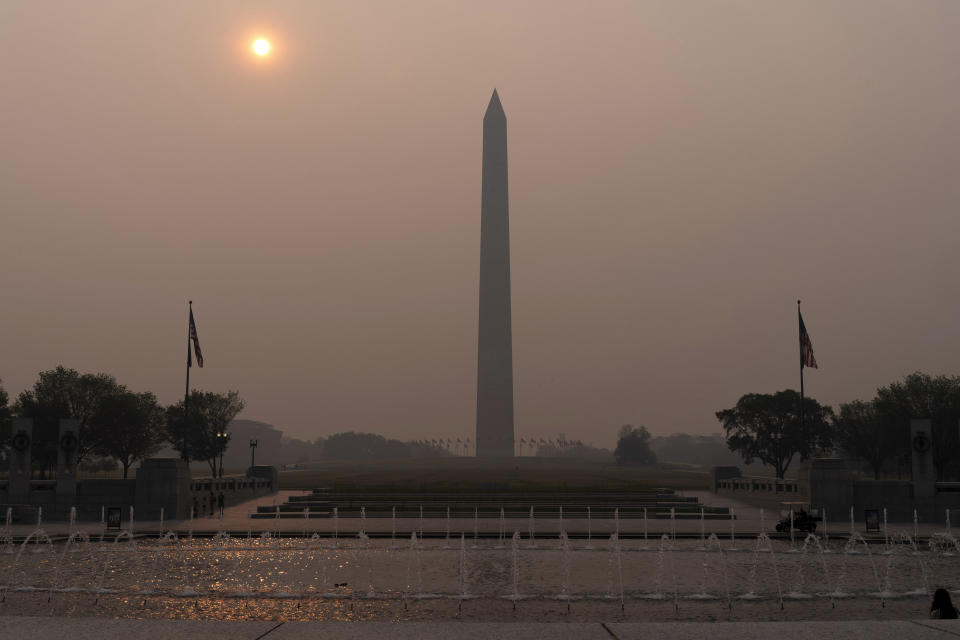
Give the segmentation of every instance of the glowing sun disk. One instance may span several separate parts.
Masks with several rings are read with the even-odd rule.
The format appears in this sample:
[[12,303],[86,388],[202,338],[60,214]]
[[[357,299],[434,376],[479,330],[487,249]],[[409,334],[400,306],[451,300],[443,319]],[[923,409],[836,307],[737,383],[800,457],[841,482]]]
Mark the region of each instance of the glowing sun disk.
[[258,55],[263,56],[270,52],[270,44],[267,40],[263,39],[257,39],[252,46],[254,52]]

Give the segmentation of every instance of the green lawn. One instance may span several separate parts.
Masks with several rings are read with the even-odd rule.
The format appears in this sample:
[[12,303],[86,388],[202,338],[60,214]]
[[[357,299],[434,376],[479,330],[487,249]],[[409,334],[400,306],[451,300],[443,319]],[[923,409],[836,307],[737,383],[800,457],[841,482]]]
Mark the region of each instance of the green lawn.
[[388,491],[461,491],[510,490],[514,491],[561,490],[577,491],[598,490],[637,490],[664,487],[676,489],[706,489],[709,485],[707,472],[666,467],[628,467],[596,462],[545,458],[519,458],[511,460],[485,460],[463,457],[429,459],[425,458],[376,461],[329,461],[311,469],[280,471],[280,489],[289,490],[325,487],[341,490]]

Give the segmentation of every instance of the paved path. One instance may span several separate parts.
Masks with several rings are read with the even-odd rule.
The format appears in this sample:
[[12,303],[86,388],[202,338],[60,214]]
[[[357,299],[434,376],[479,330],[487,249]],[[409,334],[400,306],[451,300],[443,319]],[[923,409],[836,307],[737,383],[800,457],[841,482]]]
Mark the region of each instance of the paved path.
[[839,639],[852,640],[946,640],[960,637],[960,621],[905,621],[654,623],[545,623],[313,622],[153,620],[0,616],[0,640],[65,640],[128,640],[139,637],[148,637],[152,640],[293,640],[320,638],[343,640],[378,640],[388,637],[392,640],[446,640],[454,637],[460,640],[530,640],[544,638],[551,640],[640,640],[666,638],[682,640],[754,640],[767,639],[784,640]]

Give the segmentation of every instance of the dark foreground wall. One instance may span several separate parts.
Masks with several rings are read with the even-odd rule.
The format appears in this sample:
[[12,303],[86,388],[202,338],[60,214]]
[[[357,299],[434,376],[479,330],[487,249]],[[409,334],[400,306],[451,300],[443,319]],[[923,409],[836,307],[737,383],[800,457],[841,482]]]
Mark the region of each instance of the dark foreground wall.
[[57,491],[56,481],[31,481],[29,492],[15,501],[9,501],[6,488],[0,484],[0,518],[4,517],[7,507],[11,508],[16,522],[35,522],[41,508],[44,520],[67,520],[72,507],[76,508],[78,521],[100,521],[108,508],[120,508],[124,523],[129,519],[130,507],[134,507],[134,518],[138,521],[159,520],[163,509],[163,517],[168,520],[190,518],[192,506],[209,512],[209,496],[223,493],[226,507],[277,491],[277,473],[274,467],[259,466],[249,469],[248,475],[219,478],[192,479],[186,462],[173,458],[145,459],[137,471],[136,479],[87,479],[76,482],[76,490],[68,495]]
[[936,482],[920,491],[913,481],[859,479],[842,459],[814,459],[801,468],[798,480],[776,480],[772,478],[744,478],[732,467],[715,467],[712,475],[711,486],[714,493],[733,498],[757,507],[775,509],[784,508],[786,503],[803,503],[812,508],[826,511],[831,522],[848,521],[851,507],[858,522],[863,520],[865,509],[886,510],[890,521],[907,522],[912,521],[915,509],[920,522],[945,523],[948,508],[953,524],[960,524],[960,483]]

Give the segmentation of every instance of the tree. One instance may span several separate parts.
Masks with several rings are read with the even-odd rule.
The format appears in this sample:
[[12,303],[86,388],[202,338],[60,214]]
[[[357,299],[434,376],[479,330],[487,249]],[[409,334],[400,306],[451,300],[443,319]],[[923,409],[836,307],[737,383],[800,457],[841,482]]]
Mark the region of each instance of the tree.
[[22,392],[14,405],[14,410],[18,416],[33,419],[33,455],[40,468],[52,469],[56,466],[60,419],[74,419],[78,421],[78,447],[76,451],[76,460],[79,465],[97,446],[96,440],[88,431],[90,421],[103,398],[124,389],[113,376],[106,374],[81,374],[75,370],[59,366],[55,369],[41,372],[33,388]]
[[165,439],[164,427],[166,415],[151,392],[136,393],[122,389],[102,399],[91,421],[89,430],[97,443],[94,453],[116,459],[122,466],[124,480],[128,477],[129,468],[135,462],[144,458],[158,450]]
[[904,447],[904,434],[889,421],[883,419],[877,409],[876,402],[856,401],[840,405],[839,414],[834,416],[833,425],[836,445],[843,449],[847,454],[863,460],[869,464],[874,474],[875,479],[879,479],[884,464],[896,456]]
[[[212,475],[217,476],[217,459],[228,444],[230,437],[228,430],[229,423],[243,410],[244,404],[235,390],[222,394],[193,390],[189,397],[189,415],[185,416],[183,400],[167,408],[167,439],[174,449],[183,454],[184,436],[185,431],[187,435],[188,454],[193,459],[206,461],[210,466]],[[227,433],[226,439],[219,439],[217,433]]]
[[736,454],[730,451],[726,444],[725,437],[720,433],[705,435],[692,435],[684,433],[675,433],[670,435],[653,437],[651,441],[651,449],[660,461],[710,466],[736,464],[738,458]]
[[741,397],[735,407],[717,412],[716,416],[721,423],[725,432],[727,445],[731,450],[739,453],[747,465],[755,459],[774,467],[777,479],[782,479],[796,454],[802,461],[831,446],[831,429],[828,420],[832,413],[830,407],[821,405],[812,398],[803,398],[803,424],[800,420],[800,394],[793,390],[786,390],[771,394],[748,394]]
[[393,439],[388,439],[378,434],[350,432],[344,432],[331,435],[324,444],[322,457],[328,459],[351,460],[405,458],[412,457],[412,445]]
[[618,464],[625,465],[651,465],[656,463],[656,457],[650,448],[650,434],[644,426],[634,427],[630,425],[623,425],[618,432],[618,440],[614,455]]
[[6,450],[6,446],[11,436],[12,416],[12,411],[8,404],[9,397],[4,388],[0,385],[0,450]]
[[910,452],[910,420],[916,418],[927,418],[931,420],[932,436],[932,453],[938,479],[944,479],[956,463],[960,446],[958,439],[958,419],[960,415],[960,376],[933,376],[919,371],[906,376],[903,380],[878,389],[874,402],[879,419],[900,445],[899,451],[906,453]]

